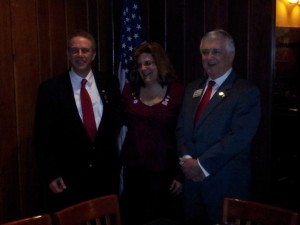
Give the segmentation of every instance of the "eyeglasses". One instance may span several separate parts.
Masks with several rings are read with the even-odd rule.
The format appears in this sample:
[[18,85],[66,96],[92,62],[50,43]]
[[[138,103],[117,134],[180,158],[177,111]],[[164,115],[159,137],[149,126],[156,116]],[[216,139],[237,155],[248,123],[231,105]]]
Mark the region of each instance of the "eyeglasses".
[[141,68],[142,66],[147,67],[153,65],[154,63],[154,62],[149,60],[147,61],[146,61],[142,63],[138,63],[138,68]]
[[92,49],[90,48],[81,48],[71,47],[73,48],[68,48],[69,52],[72,54],[78,54],[81,50],[82,54],[86,54],[92,51]]

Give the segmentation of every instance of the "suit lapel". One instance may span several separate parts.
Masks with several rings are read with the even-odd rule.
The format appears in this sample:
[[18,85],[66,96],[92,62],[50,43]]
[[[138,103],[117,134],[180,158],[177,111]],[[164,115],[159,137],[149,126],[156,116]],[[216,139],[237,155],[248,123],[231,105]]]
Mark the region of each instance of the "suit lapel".
[[87,134],[84,126],[80,117],[80,115],[77,108],[74,96],[73,89],[69,75],[69,71],[62,76],[62,82],[64,87],[65,93],[61,93],[66,96],[65,104],[70,110],[74,116],[74,120],[76,120],[77,125],[82,131],[82,132]]
[[65,85],[66,94],[65,92],[66,98],[66,105],[70,105],[67,107],[71,108],[72,112],[78,116],[79,121],[81,121],[80,116],[78,112],[78,111],[75,100],[72,86],[71,81],[69,75],[69,71],[62,76],[62,80],[64,87]]
[[193,88],[192,98],[192,102],[193,116],[192,120],[194,119],[197,108],[200,102],[200,100],[203,94],[205,85],[207,79],[205,79],[201,80],[202,81],[196,83],[195,88]]
[[105,109],[104,105],[108,103],[109,99],[108,96],[108,92],[105,87],[106,86],[105,84],[105,80],[101,74],[99,72],[95,71],[93,71],[94,77],[99,94],[103,103],[103,105],[104,109]]
[[221,104],[223,100],[227,97],[228,94],[230,94],[230,89],[231,89],[235,79],[236,79],[236,76],[234,72],[231,72],[231,73],[228,77],[219,88],[209,102],[198,121],[196,125],[197,127],[201,125],[201,124],[207,117],[210,113],[217,105]]
[[103,104],[103,111],[102,118],[100,122],[98,128],[98,132],[101,125],[101,121],[105,120],[105,117],[109,114],[107,114],[108,112],[107,111],[109,107],[105,106],[110,103],[108,102],[111,101],[109,93],[110,93],[107,89],[108,87],[107,82],[105,78],[105,75],[97,71],[93,71],[94,77],[97,87],[101,100]]

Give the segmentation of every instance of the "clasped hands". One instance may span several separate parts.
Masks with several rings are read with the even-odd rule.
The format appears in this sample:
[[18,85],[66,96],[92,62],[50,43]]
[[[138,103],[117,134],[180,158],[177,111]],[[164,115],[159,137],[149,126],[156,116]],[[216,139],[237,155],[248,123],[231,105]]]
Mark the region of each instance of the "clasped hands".
[[179,158],[182,171],[186,178],[189,179],[193,180],[195,182],[203,181],[205,177],[204,173],[203,172],[200,167],[199,163],[197,159],[180,157],[182,158]]

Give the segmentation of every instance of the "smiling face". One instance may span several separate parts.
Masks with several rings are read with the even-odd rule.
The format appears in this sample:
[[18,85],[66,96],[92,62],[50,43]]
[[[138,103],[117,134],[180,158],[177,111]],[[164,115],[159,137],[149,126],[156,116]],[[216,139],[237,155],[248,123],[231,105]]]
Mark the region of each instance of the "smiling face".
[[96,54],[92,47],[92,41],[84,37],[79,36],[75,36],[70,40],[67,52],[68,58],[71,64],[74,71],[79,75],[83,77],[84,77],[88,74],[91,69],[91,65],[96,55]]
[[215,79],[219,77],[224,74],[227,70],[231,68],[233,63],[234,57],[234,51],[231,51],[229,47],[228,46],[228,40],[223,37],[216,36],[218,37],[209,37],[203,38],[201,43],[200,50],[202,58],[202,63],[203,67],[207,74],[207,75],[213,79]]
[[144,81],[145,85],[158,82],[158,69],[153,57],[150,53],[142,53],[138,58],[137,63],[138,61],[138,71],[141,78]]

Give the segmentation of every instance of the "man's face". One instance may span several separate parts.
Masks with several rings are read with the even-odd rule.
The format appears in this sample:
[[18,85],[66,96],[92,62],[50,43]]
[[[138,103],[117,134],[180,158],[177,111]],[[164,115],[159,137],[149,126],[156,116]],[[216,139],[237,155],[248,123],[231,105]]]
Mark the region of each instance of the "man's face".
[[225,73],[226,71],[232,67],[232,65],[234,57],[234,52],[230,53],[225,47],[226,43],[223,39],[219,38],[215,38],[211,39],[209,38],[205,38],[207,39],[202,40],[202,45],[200,50],[201,52],[202,60],[202,64],[204,69],[210,78],[215,79],[219,77]]
[[91,65],[96,55],[92,48],[92,42],[84,37],[78,36],[72,38],[68,47],[69,47],[67,51],[68,58],[72,66],[72,67],[77,74],[83,77],[85,77],[91,69]]

